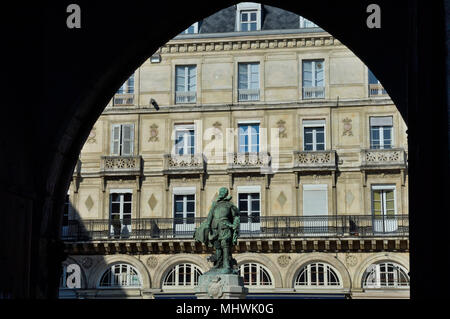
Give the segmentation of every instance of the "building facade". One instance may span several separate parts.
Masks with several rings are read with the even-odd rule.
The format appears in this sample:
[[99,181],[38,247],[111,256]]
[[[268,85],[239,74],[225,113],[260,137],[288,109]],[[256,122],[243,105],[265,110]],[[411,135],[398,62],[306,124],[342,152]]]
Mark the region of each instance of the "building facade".
[[192,298],[198,276],[212,266],[205,260],[212,250],[193,240],[193,231],[207,215],[220,187],[227,186],[241,214],[241,235],[234,256],[252,298],[270,297],[291,298],[409,298],[409,252],[407,148],[406,125],[386,91],[362,61],[334,37],[313,23],[295,14],[257,3],[241,3],[225,9],[193,25],[163,46],[137,69],[114,96],[93,128],[81,152],[68,193],[62,232],[68,254],[61,282],[60,298]]

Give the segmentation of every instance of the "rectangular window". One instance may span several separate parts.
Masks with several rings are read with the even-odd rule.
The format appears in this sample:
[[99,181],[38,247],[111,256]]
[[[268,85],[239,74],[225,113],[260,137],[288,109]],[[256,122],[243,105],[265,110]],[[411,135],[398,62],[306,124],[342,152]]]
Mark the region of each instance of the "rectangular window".
[[118,88],[117,94],[133,94],[134,92],[134,74],[132,74],[122,85],[119,89]]
[[302,75],[303,95],[303,99],[325,98],[324,68],[324,59],[318,60],[307,60],[303,61],[302,68],[303,71]]
[[395,187],[394,185],[377,185],[372,187],[372,204],[373,224],[374,232],[382,233],[387,232],[393,232],[397,230],[396,210]]
[[133,156],[134,140],[134,124],[112,124],[111,141],[111,155],[122,156]]
[[258,101],[260,93],[259,65],[258,61],[254,63],[238,63],[238,101]]
[[303,224],[304,228],[303,229],[304,233],[315,235],[322,235],[327,233],[328,229],[328,185],[324,184],[305,184],[303,187]]
[[370,149],[391,149],[393,144],[393,120],[391,115],[387,117],[370,117]]
[[304,146],[304,151],[316,151],[325,150],[325,120],[303,120]]
[[132,204],[132,192],[111,192],[110,195],[110,233],[112,237],[119,238],[128,238],[131,234],[131,226]]
[[195,228],[195,216],[196,212],[195,197],[195,188],[191,187],[177,187],[173,189],[173,203],[174,225],[175,236],[192,236]]
[[240,229],[241,233],[256,232],[260,231],[261,202],[260,196],[260,192],[244,192],[242,193],[238,193],[238,206],[240,213]]
[[176,90],[175,95],[175,103],[196,103],[196,96],[197,72],[196,65],[186,65],[184,66],[176,66],[175,71],[175,86]]
[[299,21],[300,22],[299,27],[302,28],[312,28],[319,27],[316,24],[307,19],[300,16]]
[[375,76],[369,68],[368,70],[368,74],[369,92],[369,96],[377,96],[387,95],[387,93],[385,89],[383,87],[380,82]]
[[238,124],[238,147],[239,153],[259,153],[259,123],[248,123],[250,124],[244,123],[246,124]]
[[257,28],[258,24],[258,18],[257,20],[258,11],[256,10],[248,10],[244,11],[240,11],[240,31],[255,31],[259,28]]
[[194,34],[198,33],[198,31],[199,23],[197,22],[195,23],[190,26],[185,30],[180,34]]
[[195,152],[195,129],[193,124],[191,125],[175,125],[175,155],[193,155]]

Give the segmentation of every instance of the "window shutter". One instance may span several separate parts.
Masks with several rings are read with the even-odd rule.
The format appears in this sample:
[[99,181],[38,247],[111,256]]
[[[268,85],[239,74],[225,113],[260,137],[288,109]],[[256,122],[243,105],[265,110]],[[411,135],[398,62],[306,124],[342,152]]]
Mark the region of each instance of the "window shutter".
[[111,154],[114,155],[120,155],[120,136],[121,126],[120,124],[118,125],[114,125],[112,126],[111,141]]
[[303,87],[312,87],[312,62],[310,61],[304,61],[303,64]]
[[185,67],[183,66],[177,66],[176,69],[176,91],[179,92],[184,92],[185,90]]
[[134,130],[134,125],[132,124],[125,124],[127,125],[123,125],[123,129],[122,150],[122,155],[127,156],[133,155],[133,150]]
[[189,87],[187,90],[192,92],[196,91],[196,66],[191,66],[188,68],[189,72]]
[[239,64],[238,65],[239,84],[238,88],[241,89],[248,89],[248,64],[241,63]]
[[310,185],[312,187],[308,187],[309,185],[304,185],[303,196],[303,216],[311,216],[328,215],[328,208],[327,189],[327,185]]

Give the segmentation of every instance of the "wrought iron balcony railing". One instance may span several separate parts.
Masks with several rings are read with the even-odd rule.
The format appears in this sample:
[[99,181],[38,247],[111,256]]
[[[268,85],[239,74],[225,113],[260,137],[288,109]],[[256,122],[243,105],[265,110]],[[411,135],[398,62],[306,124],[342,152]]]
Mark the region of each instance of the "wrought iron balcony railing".
[[380,83],[376,84],[369,84],[369,96],[373,97],[374,96],[387,96],[387,92],[386,91]]
[[361,166],[366,168],[375,167],[373,168],[386,167],[393,167],[406,168],[406,157],[405,150],[401,148],[396,148],[394,149],[375,149],[361,150]]
[[323,170],[336,169],[336,151],[332,150],[326,151],[293,151],[294,161],[294,169],[299,168],[303,170]]
[[204,158],[202,153],[195,154],[188,154],[184,155],[170,154],[164,154],[164,170],[167,172],[176,173],[189,172],[204,171],[205,167],[204,162]]
[[175,102],[176,104],[191,103],[196,103],[196,98],[197,96],[195,91],[188,91],[184,92],[180,91],[176,91],[178,92],[175,92]]
[[136,156],[101,156],[101,172],[105,175],[138,175],[141,173],[142,165],[142,159],[140,155]]
[[[240,238],[302,238],[319,237],[330,238],[355,237],[359,238],[370,237],[405,237],[409,235],[409,222],[408,215],[382,216],[360,215],[340,215],[336,216],[317,216],[311,217],[307,216],[241,217]],[[189,239],[193,238],[194,231],[206,218],[149,218],[141,219],[116,220],[114,224],[109,220],[70,220],[68,225],[64,227],[62,239],[69,242],[84,241],[131,240],[176,239]]]
[[259,101],[260,99],[260,90],[258,89],[239,89],[238,92],[238,101]]
[[115,106],[129,106],[134,105],[134,94],[126,93],[124,94],[115,94],[112,100],[112,105]]
[[317,86],[319,87],[303,87],[303,99],[312,99],[325,98],[325,87],[321,87]]

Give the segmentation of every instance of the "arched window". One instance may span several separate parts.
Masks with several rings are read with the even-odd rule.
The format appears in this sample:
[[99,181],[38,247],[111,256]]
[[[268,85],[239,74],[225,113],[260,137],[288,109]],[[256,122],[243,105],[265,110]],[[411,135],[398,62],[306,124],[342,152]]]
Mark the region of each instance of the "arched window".
[[409,287],[409,277],[406,270],[401,266],[395,263],[391,262],[380,262],[382,263],[373,264],[368,267],[364,275],[363,280],[363,288],[382,288],[387,287],[394,288],[405,287]]
[[179,264],[170,269],[165,277],[163,281],[163,288],[178,287],[193,287],[197,285],[199,276],[202,275],[202,271],[194,264],[182,263],[184,264]]
[[256,263],[245,263],[247,264],[242,264],[239,268],[240,275],[244,278],[244,286],[261,287],[273,287],[273,281],[272,276],[270,272],[267,268],[260,264]]
[[336,270],[330,265],[325,263],[318,262],[314,263],[311,263],[301,268],[295,280],[294,287],[341,287],[341,281]]
[[102,275],[99,286],[103,288],[118,287],[139,287],[142,285],[140,276],[137,270],[132,266],[128,264],[116,264],[112,266]]

